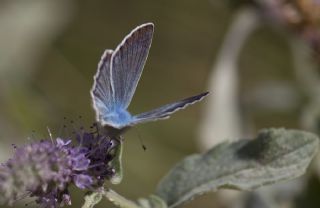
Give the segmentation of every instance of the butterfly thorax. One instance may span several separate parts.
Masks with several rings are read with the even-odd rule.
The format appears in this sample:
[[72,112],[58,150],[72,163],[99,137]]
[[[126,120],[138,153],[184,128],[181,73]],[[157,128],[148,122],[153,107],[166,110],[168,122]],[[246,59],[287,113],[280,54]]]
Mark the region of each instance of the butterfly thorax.
[[102,118],[102,125],[107,125],[120,129],[128,125],[132,120],[132,115],[125,109],[119,108],[117,108],[112,111],[108,113],[103,117]]
[[106,116],[102,117],[102,120],[101,124],[103,128],[104,133],[108,135],[108,136],[115,137],[120,135],[123,134],[126,130],[130,128],[130,125],[127,125],[132,121],[132,117],[131,115],[127,110],[119,108],[120,109],[115,109],[111,112],[106,114]]

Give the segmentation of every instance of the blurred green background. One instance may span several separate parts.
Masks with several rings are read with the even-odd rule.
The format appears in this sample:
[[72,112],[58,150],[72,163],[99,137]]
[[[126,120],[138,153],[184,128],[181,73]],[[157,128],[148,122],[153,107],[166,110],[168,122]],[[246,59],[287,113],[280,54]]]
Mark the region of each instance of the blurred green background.
[[[90,0],[92,1],[36,0],[25,1],[1,0],[0,5],[0,150],[1,161],[8,159],[13,151],[9,148],[12,143],[19,145],[28,142],[28,138],[39,139],[48,137],[47,126],[51,129],[54,136],[67,136],[82,125],[88,128],[94,120],[94,113],[91,107],[91,99],[89,93],[100,57],[106,48],[114,49],[125,35],[138,25],[147,22],[152,22],[156,25],[151,50],[144,71],[129,110],[134,114],[145,111],[169,102],[209,90],[208,83],[216,57],[235,11],[230,9],[223,3],[210,0],[193,1],[189,0],[179,1],[164,0],[160,1],[139,0],[133,1]],[[243,115],[251,120],[253,133],[264,127],[278,127],[301,128],[299,121],[306,99],[295,79],[291,55],[287,40],[287,35],[282,32],[277,32],[265,23],[249,39],[242,51],[239,63],[240,97],[240,108]],[[204,101],[178,113],[168,120],[141,125],[131,130],[125,135],[124,166],[124,180],[120,185],[112,187],[129,198],[133,199],[153,193],[159,179],[178,161],[188,154],[202,151],[199,139],[199,126],[205,113]],[[287,83],[297,98],[292,108],[279,110],[266,109],[250,99],[253,90],[266,82]],[[198,198],[182,207],[222,207],[217,200],[217,195],[213,193]],[[74,192],[73,207],[80,207],[83,199],[80,192]],[[114,207],[105,200],[96,207]],[[69,132],[61,131],[61,126],[67,123]],[[147,147],[147,151],[142,150],[139,136]],[[75,120],[74,128],[68,121]],[[210,96],[215,97],[215,92],[211,92]],[[67,121],[62,118],[67,117]]]

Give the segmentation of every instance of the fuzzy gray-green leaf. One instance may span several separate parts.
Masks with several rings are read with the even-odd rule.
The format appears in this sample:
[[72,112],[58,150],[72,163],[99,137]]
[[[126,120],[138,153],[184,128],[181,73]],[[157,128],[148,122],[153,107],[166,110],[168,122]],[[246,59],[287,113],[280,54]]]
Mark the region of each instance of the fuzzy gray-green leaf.
[[232,143],[228,142],[216,146],[204,154],[198,154],[189,156],[179,163],[165,176],[157,187],[156,194],[162,198],[168,205],[168,207],[174,207],[186,201],[191,199],[195,196],[209,191],[213,191],[219,188],[229,188],[243,190],[251,190],[266,184],[271,184],[279,181],[291,179],[298,177],[304,174],[311,160],[317,151],[319,142],[317,136],[313,134],[296,130],[274,129],[270,129],[261,131],[255,140],[240,140]]
[[167,208],[167,206],[165,202],[159,197],[155,195],[152,195],[147,198],[142,198],[138,200],[138,204],[143,208]]
[[85,202],[82,207],[83,208],[92,208],[101,201],[102,197],[102,193],[97,191],[98,192],[93,192],[85,196]]

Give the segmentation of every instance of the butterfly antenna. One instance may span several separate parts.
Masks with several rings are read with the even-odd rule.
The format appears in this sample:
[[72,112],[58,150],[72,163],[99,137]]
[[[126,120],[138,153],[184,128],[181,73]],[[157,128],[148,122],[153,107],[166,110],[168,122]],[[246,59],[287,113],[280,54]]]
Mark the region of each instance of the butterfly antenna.
[[138,128],[138,127],[133,128],[136,130],[138,137],[139,140],[142,148],[145,152],[147,149],[146,145],[144,145],[140,132]]

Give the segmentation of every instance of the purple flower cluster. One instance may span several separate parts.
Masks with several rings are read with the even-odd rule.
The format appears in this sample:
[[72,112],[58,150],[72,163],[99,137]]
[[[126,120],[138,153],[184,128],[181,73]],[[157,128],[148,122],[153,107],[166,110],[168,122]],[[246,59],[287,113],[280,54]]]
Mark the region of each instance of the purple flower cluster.
[[36,203],[42,207],[49,208],[61,207],[65,205],[71,205],[71,198],[68,191],[69,186],[73,184],[81,189],[93,189],[103,185],[104,181],[113,175],[115,170],[109,165],[113,157],[113,149],[117,146],[117,142],[106,136],[99,135],[98,133],[83,133],[77,135],[77,140],[79,144],[75,145],[71,143],[71,140],[65,140],[58,138],[55,141],[47,140],[36,142],[17,148],[13,157],[0,166],[0,202],[12,205],[15,201],[27,196],[36,198]]
[[76,139],[82,147],[86,149],[87,154],[86,156],[90,161],[90,169],[87,170],[87,173],[93,178],[95,186],[99,186],[103,185],[104,181],[112,177],[115,173],[113,168],[109,164],[112,160],[115,155],[114,149],[119,145],[119,140],[115,139],[111,139],[106,136],[98,134],[84,132],[83,134],[78,134]]

